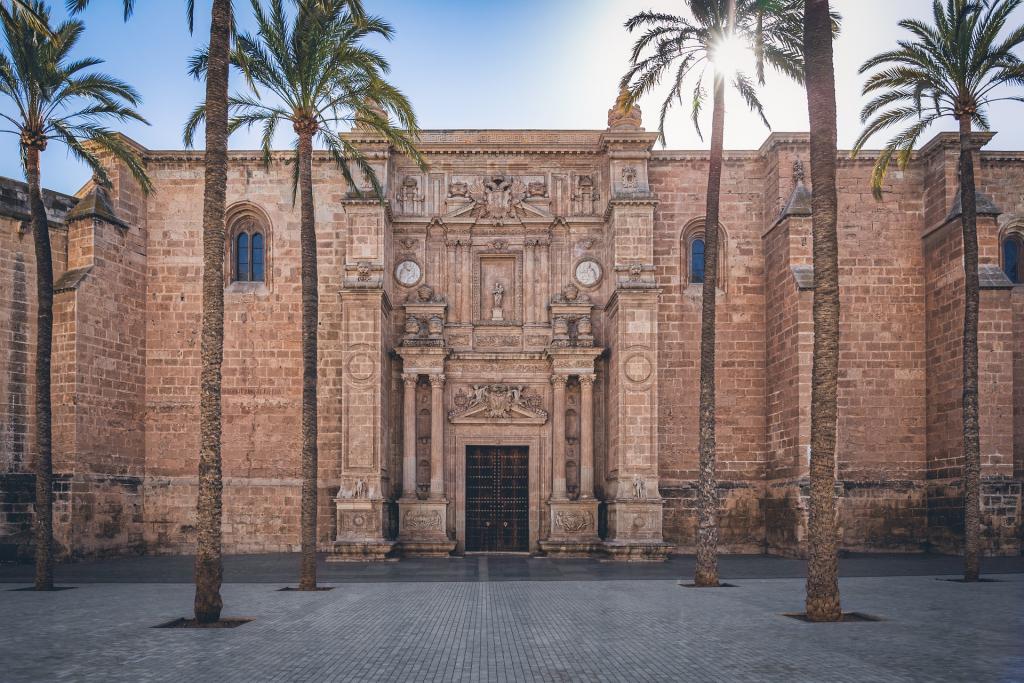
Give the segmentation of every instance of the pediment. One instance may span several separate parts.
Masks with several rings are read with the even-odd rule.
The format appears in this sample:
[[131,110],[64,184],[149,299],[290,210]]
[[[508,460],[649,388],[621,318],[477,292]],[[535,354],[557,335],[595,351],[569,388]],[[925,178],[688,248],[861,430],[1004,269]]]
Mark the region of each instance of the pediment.
[[470,182],[454,182],[450,184],[445,213],[442,218],[447,222],[467,222],[503,225],[520,223],[536,220],[549,221],[555,217],[550,211],[546,184],[537,182],[524,183],[518,176],[493,175],[485,177],[478,177]]
[[507,423],[540,425],[546,423],[549,414],[540,407],[540,396],[522,385],[492,384],[490,385],[475,385],[457,390],[453,400],[456,406],[448,415],[450,421],[455,424],[480,424]]

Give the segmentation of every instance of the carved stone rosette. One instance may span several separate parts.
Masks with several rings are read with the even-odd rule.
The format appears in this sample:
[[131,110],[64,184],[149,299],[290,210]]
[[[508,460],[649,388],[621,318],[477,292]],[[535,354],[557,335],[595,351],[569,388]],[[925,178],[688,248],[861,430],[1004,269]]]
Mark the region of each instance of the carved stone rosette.
[[449,540],[447,529],[447,502],[443,500],[413,500],[402,498],[399,502],[399,533],[398,540],[403,556],[434,557],[446,557],[453,551],[456,545],[455,541]]

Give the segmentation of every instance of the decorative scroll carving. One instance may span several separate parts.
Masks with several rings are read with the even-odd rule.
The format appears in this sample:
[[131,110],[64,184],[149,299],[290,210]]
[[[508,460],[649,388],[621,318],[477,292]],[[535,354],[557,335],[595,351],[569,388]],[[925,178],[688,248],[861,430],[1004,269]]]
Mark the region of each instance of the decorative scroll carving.
[[442,520],[440,512],[436,510],[430,510],[414,509],[406,512],[404,516],[403,522],[405,530],[415,531],[438,530],[442,528]]
[[449,412],[449,419],[481,418],[487,420],[501,419],[522,420],[538,420],[545,421],[548,415],[541,407],[541,399],[538,395],[527,392],[525,385],[490,384],[492,385],[473,385],[469,396],[460,388],[453,400],[457,408]]
[[588,511],[557,511],[554,516],[555,527],[567,533],[577,533],[592,529],[594,526],[594,521],[592,513]]
[[518,347],[521,342],[520,336],[501,335],[489,336],[478,336],[476,339],[476,346],[493,348],[498,347]]

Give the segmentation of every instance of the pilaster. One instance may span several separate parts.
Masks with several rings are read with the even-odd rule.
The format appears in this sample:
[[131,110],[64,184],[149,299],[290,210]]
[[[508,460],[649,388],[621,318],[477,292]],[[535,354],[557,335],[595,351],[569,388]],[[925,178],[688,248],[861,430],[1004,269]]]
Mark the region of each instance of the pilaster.
[[616,281],[605,310],[605,337],[609,350],[608,373],[608,452],[604,486],[608,499],[606,551],[614,560],[664,560],[669,549],[662,535],[663,500],[658,489],[659,472],[657,422],[658,410],[658,302],[660,291],[654,280],[654,212],[657,202],[649,186],[647,164],[656,136],[639,129],[639,110],[625,107],[623,98],[609,114],[609,129],[601,139],[609,166],[609,203],[605,214]]
[[343,202],[347,221],[348,237],[343,282],[340,297],[342,315],[341,332],[341,394],[344,398],[341,435],[342,453],[340,486],[335,501],[337,517],[336,534],[329,561],[356,561],[385,559],[395,544],[389,539],[391,484],[387,453],[389,423],[385,414],[391,303],[384,284],[384,234],[388,228],[389,212],[379,201],[351,197]]

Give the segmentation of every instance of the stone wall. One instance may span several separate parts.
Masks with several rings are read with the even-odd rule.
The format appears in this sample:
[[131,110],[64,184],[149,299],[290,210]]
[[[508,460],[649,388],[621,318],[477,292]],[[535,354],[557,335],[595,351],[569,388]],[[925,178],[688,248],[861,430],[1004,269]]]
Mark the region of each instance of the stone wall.
[[[28,227],[27,187],[24,183],[0,178],[0,484],[0,561],[30,558],[33,545],[32,517],[35,499],[34,454],[34,378],[36,331],[36,276],[33,237]],[[67,229],[63,222],[64,214],[75,204],[75,198],[47,191],[44,196],[50,219],[50,233],[55,278],[67,269]],[[55,485],[58,495],[55,505],[67,507],[67,499],[61,486]]]
[[[401,480],[401,362],[391,352],[403,332],[405,291],[397,291],[390,272],[398,252],[418,257],[431,285],[441,285],[463,341],[452,346],[482,363],[497,349],[476,349],[470,317],[471,282],[462,275],[473,250],[450,247],[464,238],[437,221],[452,174],[494,168],[546,178],[550,197],[533,199],[554,213],[539,240],[511,246],[532,255],[524,320],[533,335],[547,334],[547,304],[584,254],[605,264],[605,280],[593,290],[595,342],[610,349],[597,363],[595,457],[596,489],[607,499],[626,500],[636,477],[657,476],[665,540],[686,552],[695,541],[701,286],[688,282],[688,242],[704,229],[707,154],[653,151],[639,178],[651,189],[623,203],[614,197],[624,154],[642,157],[645,150],[602,151],[599,131],[490,133],[430,132],[438,163],[393,207],[347,200],[341,175],[324,156],[314,162],[320,285],[320,544],[335,540],[334,496],[363,479],[387,499]],[[51,234],[58,287],[54,354],[56,537],[64,557],[127,552],[183,553],[194,545],[202,254],[202,154],[145,152],[157,192],[147,198],[115,167],[115,185],[106,201],[87,188],[78,215],[62,221],[76,199],[55,195]],[[840,270],[842,303],[838,443],[841,544],[849,550],[956,551],[962,533],[960,411],[961,250],[958,222],[944,221],[956,191],[956,146],[942,135],[920,152],[907,171],[891,173],[881,203],[867,189],[872,159],[840,162]],[[808,159],[806,135],[772,135],[759,151],[727,152],[721,202],[722,272],[718,295],[717,388],[721,542],[723,551],[802,554],[805,530],[812,329],[809,215],[790,204],[799,187],[793,162]],[[236,220],[254,220],[266,236],[266,282],[225,284],[225,352],[223,378],[224,543],[226,552],[292,551],[299,544],[301,350],[298,209],[292,202],[290,167],[276,161],[267,169],[255,153],[234,152],[228,177],[229,233]],[[0,345],[12,349],[0,355],[0,558],[28,557],[34,484],[31,473],[34,264],[31,235],[22,232],[23,188],[0,182]],[[1016,554],[1021,546],[1021,479],[1024,474],[1024,291],[1019,287],[983,291],[982,370],[984,510],[989,551]],[[1004,213],[981,226],[983,265],[997,264],[997,231],[1024,218],[1024,153],[980,153],[979,187]],[[374,163],[393,163],[388,180],[418,170],[382,155]],[[521,337],[522,353],[536,352],[546,344]],[[514,158],[487,145],[522,145]],[[651,377],[632,361],[655,365]],[[364,286],[362,270],[381,285]],[[365,392],[353,395],[351,377]],[[641,361],[628,351],[643,346]]]

